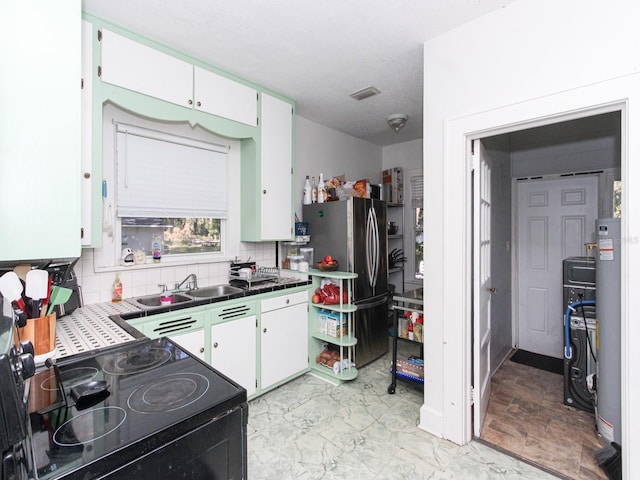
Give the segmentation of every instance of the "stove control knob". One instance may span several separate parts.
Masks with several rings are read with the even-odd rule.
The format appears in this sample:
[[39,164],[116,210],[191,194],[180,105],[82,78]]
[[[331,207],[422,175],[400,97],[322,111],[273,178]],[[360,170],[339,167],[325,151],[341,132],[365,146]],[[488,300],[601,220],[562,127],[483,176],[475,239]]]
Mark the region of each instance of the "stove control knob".
[[24,353],[17,358],[15,368],[17,373],[25,380],[35,375],[36,367],[33,355],[28,353]]
[[16,358],[23,354],[28,354],[35,355],[35,351],[33,345],[31,341],[21,341],[19,346],[13,346],[11,350],[11,355],[10,353],[11,358]]
[[35,350],[33,345],[31,341],[23,341],[20,343],[21,347],[21,352],[24,354],[30,354],[35,357]]

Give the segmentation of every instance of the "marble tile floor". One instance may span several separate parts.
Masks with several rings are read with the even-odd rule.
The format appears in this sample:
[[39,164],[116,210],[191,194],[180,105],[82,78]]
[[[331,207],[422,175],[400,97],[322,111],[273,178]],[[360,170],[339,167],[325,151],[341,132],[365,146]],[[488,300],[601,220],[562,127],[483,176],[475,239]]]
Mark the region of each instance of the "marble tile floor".
[[593,453],[601,447],[594,428],[595,420],[593,414],[566,406],[563,402],[563,376],[506,360],[492,379],[490,402],[481,433],[481,439],[540,465],[544,466],[568,478],[580,480],[594,480],[607,478],[603,471],[598,467],[593,458]]
[[248,479],[253,480],[333,480],[456,479],[524,479],[539,480],[557,478],[537,468],[475,441],[465,446],[459,446],[434,436],[418,428],[420,406],[424,403],[422,385],[399,380],[395,395],[386,393],[391,378],[388,370],[392,360],[390,354],[360,369],[358,379],[335,387],[309,373],[250,402],[248,428]]

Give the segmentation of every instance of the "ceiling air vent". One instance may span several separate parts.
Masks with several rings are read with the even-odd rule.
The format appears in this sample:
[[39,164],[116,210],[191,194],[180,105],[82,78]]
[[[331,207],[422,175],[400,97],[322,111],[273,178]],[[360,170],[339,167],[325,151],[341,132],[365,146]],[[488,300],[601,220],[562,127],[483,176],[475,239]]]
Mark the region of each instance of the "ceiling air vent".
[[351,97],[359,101],[378,94],[381,92],[376,88],[372,86],[370,86],[350,94]]

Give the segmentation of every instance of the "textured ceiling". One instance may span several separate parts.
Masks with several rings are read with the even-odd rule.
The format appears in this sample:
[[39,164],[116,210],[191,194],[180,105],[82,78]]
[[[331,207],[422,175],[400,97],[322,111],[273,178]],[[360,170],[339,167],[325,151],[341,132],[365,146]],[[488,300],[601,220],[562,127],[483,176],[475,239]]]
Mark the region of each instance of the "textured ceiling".
[[[157,0],[83,0],[83,10],[165,44],[294,99],[298,116],[382,146],[422,138],[422,118],[423,42],[475,18],[507,5],[513,0]],[[386,116],[396,113],[409,114],[407,125],[397,134],[386,124]],[[348,94],[371,85],[379,89],[381,94],[358,102]]]

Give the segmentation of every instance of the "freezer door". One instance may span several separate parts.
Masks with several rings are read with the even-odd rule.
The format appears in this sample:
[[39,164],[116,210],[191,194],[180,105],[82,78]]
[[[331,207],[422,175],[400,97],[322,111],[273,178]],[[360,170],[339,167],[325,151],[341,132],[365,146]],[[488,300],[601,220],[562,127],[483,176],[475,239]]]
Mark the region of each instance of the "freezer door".
[[357,339],[357,344],[355,347],[355,360],[357,369],[375,360],[388,352],[389,346],[388,323],[388,296],[385,294],[355,304],[357,309],[354,315],[354,334]]

